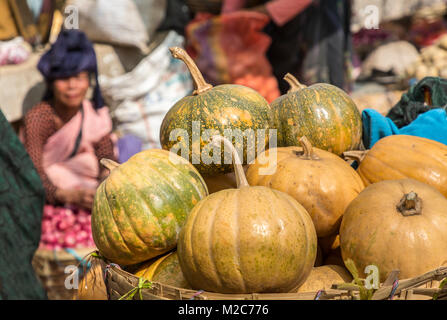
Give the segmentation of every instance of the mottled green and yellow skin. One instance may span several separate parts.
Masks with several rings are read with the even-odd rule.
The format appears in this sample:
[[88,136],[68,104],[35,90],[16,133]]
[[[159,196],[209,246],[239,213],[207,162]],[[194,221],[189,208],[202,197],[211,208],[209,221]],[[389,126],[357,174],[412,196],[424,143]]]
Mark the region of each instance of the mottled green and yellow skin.
[[173,286],[178,288],[191,289],[190,285],[188,283],[184,277],[179,263],[177,251],[173,251],[162,257],[155,260],[154,259],[143,265],[135,272],[135,276],[142,277],[147,280],[152,281],[158,282],[163,284]]
[[317,255],[317,236],[310,216],[304,208],[292,197],[282,192],[262,186],[251,187],[247,185],[237,189],[226,189],[210,195],[195,206],[180,234],[177,250],[182,271],[189,284],[195,289],[201,289],[212,292],[231,293],[289,292],[300,286],[305,280],[311,271]]
[[362,124],[360,112],[351,98],[342,90],[333,85],[321,83],[309,87],[297,88],[292,90],[273,101],[271,105],[274,115],[274,122],[278,131],[278,146],[286,147],[299,145],[298,139],[303,136],[306,136],[314,147],[321,149],[340,155],[344,152],[350,150],[355,150],[360,146],[362,135]]
[[103,256],[113,262],[122,265],[132,265],[153,258],[175,248],[177,242],[178,234],[191,210],[200,200],[208,195],[207,187],[203,179],[194,167],[186,160],[167,151],[158,149],[152,149],[143,151],[133,156],[126,162],[113,169],[108,178],[101,183],[97,190],[92,211],[92,231],[95,244]]
[[[271,117],[271,110],[269,104],[259,93],[252,89],[241,85],[223,84],[198,94],[185,97],[176,103],[165,116],[160,129],[160,139],[163,149],[170,150],[178,143],[189,152],[189,161],[193,162],[192,153],[194,149],[200,152],[206,152],[205,146],[209,144],[201,135],[205,129],[214,129],[216,134],[225,135],[225,129],[238,129],[243,133],[248,129],[253,129],[257,140],[257,129],[265,129],[265,143],[259,146],[262,152],[268,143]],[[207,164],[202,161],[198,164],[193,163],[202,175],[211,175],[227,173],[232,171],[232,164],[224,164],[224,148],[221,147],[221,164]],[[188,133],[189,141],[176,141],[170,141],[170,133],[176,129],[184,129]],[[193,121],[198,121],[200,125],[200,132],[194,148],[193,145]],[[234,140],[234,146],[244,151],[244,164],[246,164],[247,146],[242,146]]]

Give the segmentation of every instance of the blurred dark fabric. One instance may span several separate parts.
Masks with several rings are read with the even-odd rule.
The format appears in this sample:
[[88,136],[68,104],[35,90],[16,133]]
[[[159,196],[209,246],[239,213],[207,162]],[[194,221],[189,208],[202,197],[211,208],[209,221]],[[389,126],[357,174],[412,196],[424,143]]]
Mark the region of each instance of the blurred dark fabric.
[[185,28],[191,19],[191,14],[188,7],[185,2],[185,0],[167,0],[167,6],[165,18],[160,25],[157,30],[160,31],[169,30],[173,30],[180,34],[184,36],[185,34]]
[[347,0],[317,0],[302,12],[282,27],[277,26],[272,22],[265,28],[265,32],[271,36],[272,42],[267,54],[279,83],[281,92],[285,93],[289,89],[288,85],[283,79],[284,75],[289,72],[298,77],[301,82],[308,84],[320,82],[330,83],[347,91],[351,90],[352,83],[350,78],[352,47],[350,28],[351,10],[351,2]]
[[404,127],[412,122],[421,114],[435,108],[443,107],[447,105],[447,80],[437,77],[426,77],[410,88],[407,93],[403,93],[401,100],[391,109],[387,115],[395,124],[399,128]]
[[42,216],[43,212],[45,192],[38,174],[30,158],[21,142],[1,111],[0,112],[0,160],[0,299],[22,300],[27,299],[47,299],[46,293],[32,268],[32,259],[40,241]]

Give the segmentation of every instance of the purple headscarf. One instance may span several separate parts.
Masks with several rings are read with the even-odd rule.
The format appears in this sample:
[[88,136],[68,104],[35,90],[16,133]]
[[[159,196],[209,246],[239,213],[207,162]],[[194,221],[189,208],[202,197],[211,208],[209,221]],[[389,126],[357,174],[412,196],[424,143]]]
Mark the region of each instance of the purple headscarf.
[[96,84],[94,89],[92,102],[95,109],[98,109],[104,106],[104,101],[100,91],[98,76],[96,56],[93,46],[84,33],[78,30],[71,29],[61,31],[56,41],[52,46],[50,50],[45,53],[41,58],[37,67],[48,83],[46,92],[44,98],[47,101],[53,98],[53,89],[50,83],[56,79],[64,78],[73,76],[83,71],[87,71],[94,74]]

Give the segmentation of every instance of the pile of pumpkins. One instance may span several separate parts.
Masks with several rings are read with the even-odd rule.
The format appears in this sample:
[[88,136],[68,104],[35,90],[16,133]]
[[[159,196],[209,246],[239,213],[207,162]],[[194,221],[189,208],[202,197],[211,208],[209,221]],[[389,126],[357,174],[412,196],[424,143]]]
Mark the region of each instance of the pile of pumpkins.
[[[94,241],[101,255],[108,260],[145,279],[183,288],[230,294],[316,291],[330,288],[332,284],[349,282],[353,279],[342,262],[351,259],[362,275],[366,266],[374,264],[379,268],[382,282],[392,270],[399,269],[401,278],[415,277],[447,263],[447,146],[424,138],[396,135],[379,140],[370,151],[359,153],[361,144],[362,126],[360,114],[352,99],[342,90],[329,84],[301,85],[291,74],[284,77],[291,85],[290,91],[269,105],[258,92],[240,85],[227,84],[214,87],[206,82],[190,57],[181,48],[170,48],[173,56],[184,61],[190,70],[195,82],[195,92],[176,103],[167,114],[161,126],[160,137],[163,148],[142,151],[120,165],[104,158],[101,163],[110,170],[110,174],[97,189],[92,214],[92,228]],[[270,146],[276,141],[263,136],[261,149],[254,163],[247,163],[247,145],[241,145],[243,152],[237,152],[237,143],[223,137],[227,128],[240,130],[277,129],[277,147]],[[218,154],[213,148],[213,157],[222,160],[226,151],[232,154],[232,163],[194,161],[194,150],[201,152],[210,146],[223,146]],[[199,122],[201,130],[214,129],[215,134],[192,143],[194,121]],[[356,171],[343,157],[354,157],[360,163]],[[172,138],[175,130],[188,133],[188,138]],[[178,154],[183,145],[190,151]]]

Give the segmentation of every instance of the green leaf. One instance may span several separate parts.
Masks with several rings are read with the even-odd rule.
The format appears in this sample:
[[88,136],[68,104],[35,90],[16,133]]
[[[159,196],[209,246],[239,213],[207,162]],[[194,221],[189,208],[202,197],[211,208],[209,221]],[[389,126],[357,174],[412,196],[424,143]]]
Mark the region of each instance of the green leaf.
[[354,261],[351,259],[347,259],[344,263],[346,267],[349,271],[353,277],[354,281],[354,283],[360,286],[363,285],[359,277],[357,268],[355,265]]
[[376,290],[372,288],[368,290],[365,286],[365,279],[360,278],[358,272],[358,270],[353,260],[351,259],[347,259],[344,263],[346,267],[349,271],[353,277],[353,283],[358,286],[359,290],[360,298],[362,300],[371,300],[373,295],[375,291]]

